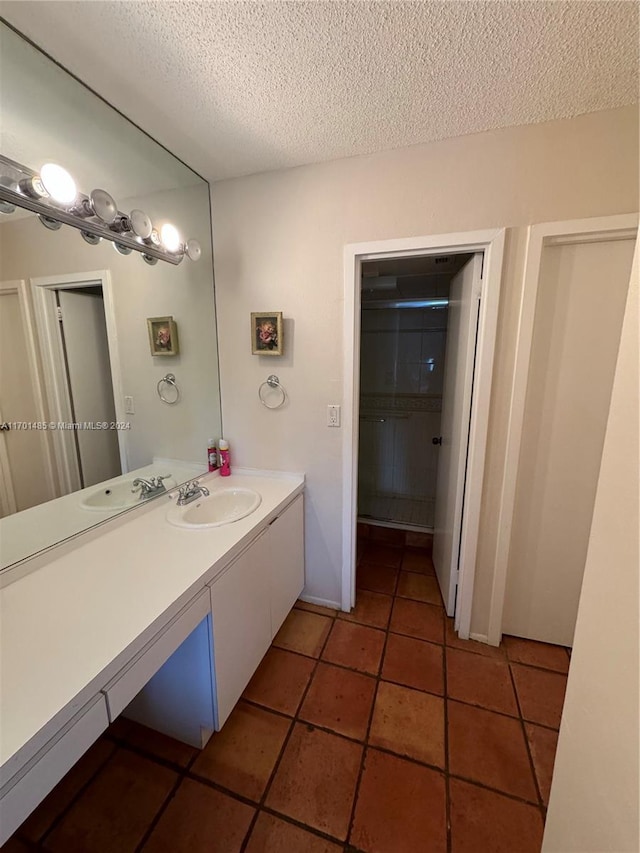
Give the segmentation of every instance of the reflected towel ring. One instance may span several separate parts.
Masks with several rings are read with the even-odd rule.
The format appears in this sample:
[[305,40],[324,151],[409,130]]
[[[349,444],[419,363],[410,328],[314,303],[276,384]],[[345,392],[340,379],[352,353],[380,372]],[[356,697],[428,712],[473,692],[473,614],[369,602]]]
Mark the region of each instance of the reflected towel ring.
[[[175,405],[180,399],[180,391],[176,383],[175,375],[171,373],[167,373],[157,384],[157,391],[158,395],[163,402],[169,405]],[[165,384],[174,389],[175,393],[174,399],[168,399],[164,396],[163,387]]]
[[[282,406],[286,400],[286,391],[280,383],[279,378],[275,375],[270,375],[265,382],[261,384],[258,390],[258,394],[261,404],[269,409],[276,409]],[[282,398],[279,402],[274,405],[269,405],[265,400],[263,394],[263,390],[266,386],[271,389],[277,389],[281,392]]]

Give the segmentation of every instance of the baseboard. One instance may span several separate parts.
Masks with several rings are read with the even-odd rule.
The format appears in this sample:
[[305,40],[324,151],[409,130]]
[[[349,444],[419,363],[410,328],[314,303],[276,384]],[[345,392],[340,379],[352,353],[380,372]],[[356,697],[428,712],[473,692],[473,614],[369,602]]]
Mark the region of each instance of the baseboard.
[[340,610],[342,606],[338,602],[327,600],[318,597],[302,594],[299,597],[299,599],[307,603],[314,604],[314,605],[326,607],[331,609]]
[[474,641],[483,643],[489,645],[488,635],[470,632],[469,638]]

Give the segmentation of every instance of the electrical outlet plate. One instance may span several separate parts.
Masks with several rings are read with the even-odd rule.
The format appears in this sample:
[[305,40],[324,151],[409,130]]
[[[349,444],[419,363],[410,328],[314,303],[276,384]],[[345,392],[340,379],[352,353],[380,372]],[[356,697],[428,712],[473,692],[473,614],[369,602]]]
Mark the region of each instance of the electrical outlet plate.
[[332,427],[340,427],[340,405],[328,405],[327,412],[327,426]]
[[134,414],[134,405],[132,396],[124,396],[125,412],[127,414]]

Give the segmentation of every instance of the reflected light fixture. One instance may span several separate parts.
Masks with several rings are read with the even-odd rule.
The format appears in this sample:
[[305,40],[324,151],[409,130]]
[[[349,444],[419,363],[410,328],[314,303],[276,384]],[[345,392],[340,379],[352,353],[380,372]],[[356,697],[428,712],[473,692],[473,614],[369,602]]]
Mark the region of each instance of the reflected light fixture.
[[175,226],[170,223],[166,223],[162,226],[160,234],[161,242],[165,249],[171,253],[175,253],[179,251],[181,247],[181,239],[178,231]]
[[102,239],[101,237],[95,234],[84,231],[81,231],[81,236],[88,244],[92,245],[96,245],[100,243]]
[[[0,201],[0,213],[10,214],[15,213],[16,205],[7,201]],[[1,176],[0,179],[0,186],[7,188],[14,192],[17,192],[17,185],[12,180],[5,176]]]
[[185,256],[196,262],[202,255],[199,241],[190,239],[183,243],[178,229],[170,223],[165,223],[158,232],[149,216],[141,209],[134,209],[128,214],[121,212],[115,199],[104,189],[96,188],[87,195],[79,192],[74,180],[67,170],[55,163],[47,163],[37,172],[0,154],[0,213],[12,214],[18,206],[36,213],[43,224],[51,230],[57,230],[64,224],[78,228],[86,242],[96,246],[102,239],[110,240],[118,252],[125,255],[135,251],[141,254],[147,263],[154,264],[160,259],[177,266]]
[[50,217],[43,214],[39,214],[38,217],[41,223],[48,229],[54,231],[58,230],[62,227],[62,223],[56,219]]
[[137,209],[133,209],[130,214],[129,220],[130,224],[130,230],[138,237],[143,240],[147,239],[151,236],[153,229],[152,223],[149,217],[141,210]]
[[76,199],[78,192],[75,182],[71,175],[62,167],[53,163],[45,163],[40,170],[40,177],[42,184],[48,195],[52,200],[62,205],[71,205]]
[[190,239],[186,241],[185,248],[185,253],[190,260],[195,261],[199,260],[202,254],[200,243],[194,239]]

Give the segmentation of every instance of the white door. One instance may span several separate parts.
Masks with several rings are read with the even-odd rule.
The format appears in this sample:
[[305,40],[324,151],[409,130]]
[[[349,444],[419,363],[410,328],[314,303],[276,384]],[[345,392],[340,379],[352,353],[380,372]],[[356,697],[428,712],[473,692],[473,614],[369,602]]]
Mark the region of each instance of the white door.
[[460,541],[471,408],[472,389],[481,287],[482,253],[477,253],[457,274],[450,285],[441,428],[442,443],[440,447],[436,491],[433,556],[436,572],[447,614],[453,616],[455,609]]
[[605,239],[544,245],[541,258],[516,489],[503,620],[503,633],[555,644],[572,645],[579,602],[625,305],[629,285],[635,239]]
[[[72,288],[58,291],[68,375],[75,422],[112,423],[116,418],[103,299],[101,289],[82,291]],[[105,481],[122,473],[121,468],[117,432],[112,430],[79,429],[76,435],[83,487]]]
[[[0,282],[0,401],[1,417],[4,422],[36,422],[44,420],[39,382],[35,381],[35,353],[23,281]],[[50,464],[48,444],[43,430],[14,428],[0,432],[0,515],[4,516],[42,503],[55,497],[49,473]]]

